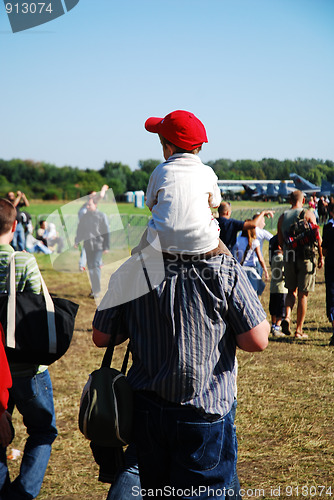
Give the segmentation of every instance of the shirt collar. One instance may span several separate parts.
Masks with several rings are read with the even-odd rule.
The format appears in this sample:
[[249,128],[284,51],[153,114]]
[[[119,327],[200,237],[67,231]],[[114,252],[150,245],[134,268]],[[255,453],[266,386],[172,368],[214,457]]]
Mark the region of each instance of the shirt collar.
[[11,245],[7,244],[0,244],[0,253],[1,251],[4,252],[13,253],[14,251],[13,247]]
[[174,160],[178,159],[188,161],[186,160],[190,160],[194,162],[203,163],[197,154],[187,153],[175,153],[166,160],[166,162],[174,161]]

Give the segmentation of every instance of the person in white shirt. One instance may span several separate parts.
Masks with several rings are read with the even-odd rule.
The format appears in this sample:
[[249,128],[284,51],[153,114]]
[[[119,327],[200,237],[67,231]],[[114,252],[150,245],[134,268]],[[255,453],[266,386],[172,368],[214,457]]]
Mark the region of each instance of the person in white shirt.
[[221,194],[217,182],[218,178],[211,167],[204,165],[197,155],[204,142],[208,142],[204,125],[194,114],[182,110],[178,110],[168,114],[165,118],[149,118],[145,123],[145,128],[150,132],[159,134],[164,156],[166,161],[157,166],[150,177],[146,195],[146,203],[152,213],[152,217],[140,243],[131,253],[137,252],[149,243],[154,248],[170,254],[209,255],[217,254],[226,247],[219,239],[219,226],[212,214],[211,208],[217,208],[221,201]]
[[[269,231],[265,229],[265,219],[261,220],[259,226],[255,227],[256,233],[256,237],[260,242],[260,250],[263,255],[263,244],[265,240],[270,241],[273,236]],[[261,265],[258,260],[257,267],[257,271],[262,278],[263,269]],[[258,216],[256,215],[252,218],[254,219]]]
[[260,297],[263,292],[265,285],[257,271],[257,263],[259,262],[263,270],[266,281],[269,279],[269,275],[260,247],[260,242],[256,236],[256,230],[254,229],[243,230],[241,234],[238,237],[234,249],[234,256],[243,267],[254,289]]

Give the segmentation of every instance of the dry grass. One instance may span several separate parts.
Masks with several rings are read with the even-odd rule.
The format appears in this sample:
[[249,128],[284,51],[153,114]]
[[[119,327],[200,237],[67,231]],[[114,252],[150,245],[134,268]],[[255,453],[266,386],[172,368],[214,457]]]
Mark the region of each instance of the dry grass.
[[[299,341],[270,339],[270,344],[264,353],[251,354],[238,351],[239,365],[237,427],[239,446],[238,468],[241,485],[249,493],[243,498],[274,498],[271,488],[280,488],[280,498],[312,498],[315,490],[300,490],[304,486],[331,486],[333,497],[334,443],[333,429],[334,411],[333,348],[328,347],[330,328],[325,315],[325,290],[323,272],[319,272],[315,292],[310,295],[305,330],[309,335],[309,341]],[[98,367],[103,353],[93,345],[91,338],[91,324],[95,309],[95,302],[87,297],[90,290],[86,274],[54,273],[47,265],[44,257],[39,262],[50,291],[77,301],[80,305],[73,341],[68,353],[50,368],[53,385],[59,435],[54,444],[51,458],[40,496],[41,500],[101,500],[106,498],[108,486],[97,482],[98,471],[89,448],[89,444],[78,431],[77,420],[80,394],[89,372]],[[17,434],[13,447],[23,450],[25,433],[18,414],[14,412],[14,422]],[[269,290],[267,286],[262,299],[264,307],[268,312]],[[124,347],[116,348],[116,360],[119,367]],[[10,464],[13,474],[17,471],[18,461]],[[294,487],[294,494],[290,496],[288,487]],[[324,498],[331,498],[325,494],[326,490],[321,493]],[[317,497],[321,494],[318,488]]]

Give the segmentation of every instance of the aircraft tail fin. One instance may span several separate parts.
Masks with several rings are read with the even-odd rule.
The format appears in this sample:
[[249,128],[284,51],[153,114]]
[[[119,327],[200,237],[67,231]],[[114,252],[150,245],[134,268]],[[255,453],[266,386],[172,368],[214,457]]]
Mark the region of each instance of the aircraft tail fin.
[[320,191],[320,187],[314,184],[302,177],[297,174],[291,172],[290,177],[294,182],[296,189],[297,189],[304,192],[305,193],[319,192]]

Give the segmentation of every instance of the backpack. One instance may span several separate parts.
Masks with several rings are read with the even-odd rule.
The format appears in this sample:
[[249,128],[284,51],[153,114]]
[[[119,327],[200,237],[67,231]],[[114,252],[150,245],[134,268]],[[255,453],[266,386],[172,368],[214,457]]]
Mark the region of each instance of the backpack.
[[303,209],[298,216],[297,220],[290,225],[288,232],[285,239],[285,242],[288,250],[294,250],[298,257],[304,259],[311,259],[315,256],[314,247],[320,237],[319,232],[319,226],[308,221],[304,219],[305,213]]
[[272,263],[272,258],[275,256],[275,252],[279,249],[278,238],[278,234],[275,234],[269,241],[269,263],[270,267]]

